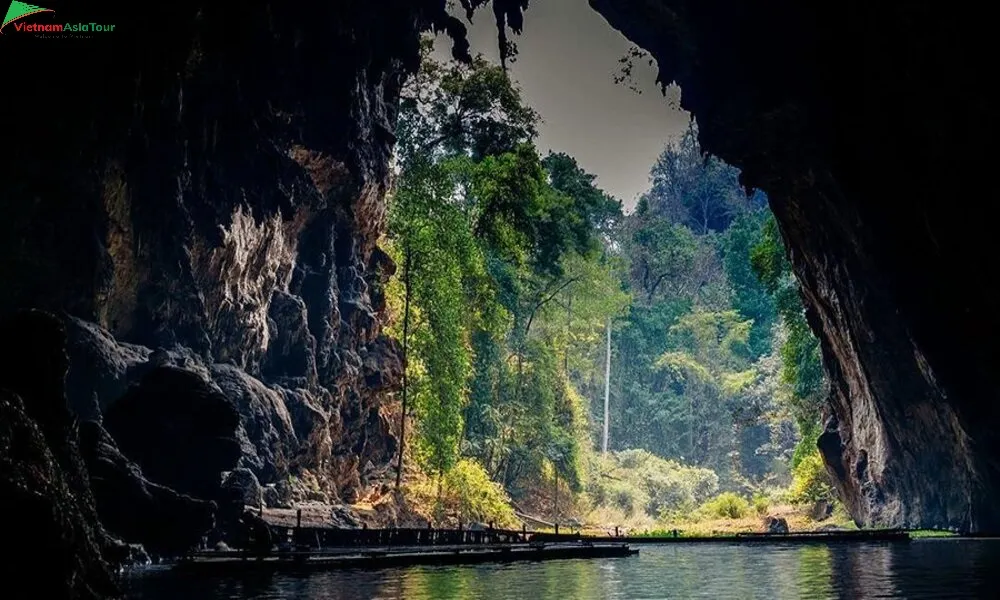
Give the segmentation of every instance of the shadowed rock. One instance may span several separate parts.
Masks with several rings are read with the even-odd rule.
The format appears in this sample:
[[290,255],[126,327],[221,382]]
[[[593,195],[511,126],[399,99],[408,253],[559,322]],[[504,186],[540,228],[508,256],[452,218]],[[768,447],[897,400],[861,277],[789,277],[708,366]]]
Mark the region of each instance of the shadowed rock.
[[227,475],[222,486],[222,500],[237,506],[242,511],[244,506],[259,507],[264,499],[262,487],[253,472],[245,468],[237,468]]
[[213,381],[232,404],[238,414],[240,427],[238,433],[241,449],[240,465],[251,468],[265,481],[274,481],[286,475],[291,458],[298,453],[299,443],[282,394],[233,366],[220,364],[211,366],[210,373]]
[[69,370],[67,377],[67,400],[72,411],[82,420],[99,420],[104,409],[124,395],[130,382],[137,376],[137,370],[150,359],[152,352],[145,347],[117,342],[104,328],[72,317],[68,317],[63,320],[66,327],[68,340]]
[[82,452],[91,475],[91,485],[101,519],[106,528],[127,541],[140,543],[151,553],[170,556],[179,554],[199,544],[201,540],[215,525],[215,505],[211,502],[195,499],[147,480],[137,465],[121,454],[112,438],[98,422],[83,422],[80,427]]
[[[289,437],[287,428],[256,407],[273,406],[273,394],[230,375],[214,383],[239,387],[233,399],[244,404],[246,465],[260,478],[287,476],[283,468],[325,471],[332,447],[362,453],[361,461],[384,462],[383,443],[366,444],[370,422],[395,380],[359,366],[381,331],[382,287],[375,284],[391,271],[391,260],[375,247],[383,228],[398,99],[404,75],[418,67],[419,34],[431,22],[459,31],[438,0],[361,4],[306,2],[293,11],[276,11],[267,3],[251,2],[236,12],[197,0],[188,0],[151,12],[123,0],[111,0],[94,9],[118,25],[112,40],[60,40],[29,50],[38,70],[65,86],[64,107],[55,118],[28,126],[15,120],[6,134],[24,141],[0,166],[0,193],[6,210],[0,224],[0,312],[31,305],[84,321],[73,333],[72,407],[85,418],[109,417],[145,371],[169,365],[202,374],[224,363],[282,396],[287,389],[299,399],[302,436]],[[336,471],[318,478],[329,493],[358,484],[357,462],[342,461]],[[13,106],[35,106],[51,98],[42,85],[8,90],[3,100]],[[111,423],[105,424],[127,457],[143,445]],[[148,480],[170,469],[146,453],[139,461]],[[23,37],[0,60],[18,60]]]
[[236,467],[241,455],[241,449],[236,437],[240,422],[236,409],[217,387],[210,384],[198,374],[173,367],[155,367],[106,412],[104,424],[125,456],[134,461],[148,478],[178,491],[199,498],[213,499],[218,492],[222,473]]
[[[38,570],[40,559],[45,561],[46,576],[31,580],[29,588],[22,584],[12,583],[4,593],[16,598],[102,598],[116,593],[108,565],[102,556],[119,552],[124,559],[127,549],[105,534],[98,521],[88,483],[87,472],[78,452],[76,426],[67,409],[62,387],[66,371],[65,333],[60,323],[50,315],[35,310],[16,314],[0,323],[0,340],[17,349],[0,362],[0,511],[11,519],[12,537],[18,546],[2,560],[6,582],[17,582],[27,572]],[[22,590],[29,590],[30,594],[22,596]]]

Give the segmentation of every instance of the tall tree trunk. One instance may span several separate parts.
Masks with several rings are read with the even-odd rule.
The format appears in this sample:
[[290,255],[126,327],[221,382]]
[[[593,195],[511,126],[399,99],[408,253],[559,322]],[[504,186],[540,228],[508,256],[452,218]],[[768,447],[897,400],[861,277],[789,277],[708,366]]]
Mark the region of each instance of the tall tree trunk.
[[400,435],[395,488],[400,488],[404,464],[404,457],[406,426],[408,406],[408,381],[407,377],[408,365],[408,339],[410,308],[412,288],[411,283],[411,254],[408,248],[405,252],[404,267],[405,272],[404,279],[404,306],[403,329],[403,362],[402,385],[402,401],[400,423]]
[[558,467],[553,463],[554,469],[554,499],[553,522],[557,527],[558,525],[559,514],[558,510],[559,488],[559,474]]
[[567,300],[567,315],[566,330],[567,336],[564,351],[564,370],[567,381],[569,377],[568,359],[571,335],[572,307],[572,302],[573,296],[569,293]]
[[688,420],[689,432],[689,453],[688,464],[696,465],[694,456],[695,452],[694,445],[694,416],[693,399],[691,395],[689,395],[689,416]]
[[606,322],[606,350],[605,373],[604,407],[602,445],[602,454],[606,454],[608,449],[609,439],[609,418],[610,414],[609,407],[610,385],[611,347],[611,321],[609,317]]

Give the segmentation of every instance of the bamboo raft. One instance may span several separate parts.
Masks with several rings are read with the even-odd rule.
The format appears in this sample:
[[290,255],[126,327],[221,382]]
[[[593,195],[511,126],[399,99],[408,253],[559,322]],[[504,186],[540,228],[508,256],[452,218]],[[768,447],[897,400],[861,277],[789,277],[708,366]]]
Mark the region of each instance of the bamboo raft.
[[383,547],[379,548],[290,551],[280,551],[257,556],[247,552],[200,552],[191,554],[173,567],[175,571],[198,574],[223,575],[246,573],[290,572],[347,569],[376,569],[422,565],[461,565],[566,559],[624,557],[639,554],[626,543],[605,541],[601,543],[583,542],[557,543],[553,544],[525,543],[473,545]]

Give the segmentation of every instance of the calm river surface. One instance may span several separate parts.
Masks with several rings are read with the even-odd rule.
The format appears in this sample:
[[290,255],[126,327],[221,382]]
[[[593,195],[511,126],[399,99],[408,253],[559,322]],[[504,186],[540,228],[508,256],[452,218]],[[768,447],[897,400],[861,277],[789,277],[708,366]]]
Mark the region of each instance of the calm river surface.
[[907,543],[768,546],[707,544],[639,545],[640,555],[628,558],[558,561],[460,567],[417,567],[376,571],[344,571],[308,575],[215,579],[188,579],[155,568],[127,579],[128,598],[151,600],[256,599],[292,599],[321,600],[372,599],[439,600],[455,599],[524,600],[705,598],[720,599],[848,598],[1000,598],[1000,541],[930,539]]

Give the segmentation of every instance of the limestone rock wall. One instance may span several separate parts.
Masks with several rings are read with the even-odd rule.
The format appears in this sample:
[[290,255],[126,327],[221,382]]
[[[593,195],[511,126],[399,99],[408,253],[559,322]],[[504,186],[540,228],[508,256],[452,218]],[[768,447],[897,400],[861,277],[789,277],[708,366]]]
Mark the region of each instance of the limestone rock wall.
[[364,489],[369,468],[386,469],[395,454],[394,427],[384,415],[401,370],[398,346],[381,333],[382,287],[395,267],[377,245],[383,225],[399,88],[406,73],[417,68],[420,31],[431,26],[457,31],[462,28],[446,16],[444,0],[394,0],[285,3],[253,1],[234,7],[189,0],[156,6],[112,0],[93,7],[58,1],[45,5],[62,18],[115,24],[115,32],[78,39],[68,35],[43,40],[31,34],[5,35],[0,67],[17,78],[0,99],[8,119],[0,165],[0,282],[0,316],[29,307],[59,315],[67,332],[69,363],[65,394],[76,416],[85,422],[86,454],[105,484],[97,485],[98,509],[132,506],[137,514],[104,519],[121,533],[161,541],[158,517],[188,511],[193,526],[205,522],[203,510],[228,469],[292,496],[303,491],[288,484],[290,474],[309,481],[311,500],[350,501]]
[[[184,1],[157,9],[114,1],[91,9],[55,6],[56,11],[116,24],[113,34],[82,40],[8,36],[4,61],[30,55],[33,66],[24,85],[11,86],[3,101],[10,108],[57,106],[42,118],[14,118],[6,135],[19,142],[0,163],[4,209],[0,230],[1,313],[28,306],[65,314],[71,340],[70,402],[83,418],[99,418],[157,365],[192,371],[235,404],[242,419],[243,462],[268,482],[286,478],[291,469],[312,469],[330,499],[351,498],[361,485],[358,464],[387,464],[395,447],[389,429],[377,417],[396,380],[369,377],[371,368],[398,373],[397,349],[380,332],[381,285],[394,267],[376,245],[383,223],[398,89],[408,64],[416,55],[418,27],[427,20],[420,2],[243,3],[238,9]],[[59,81],[57,95],[45,82]]]

